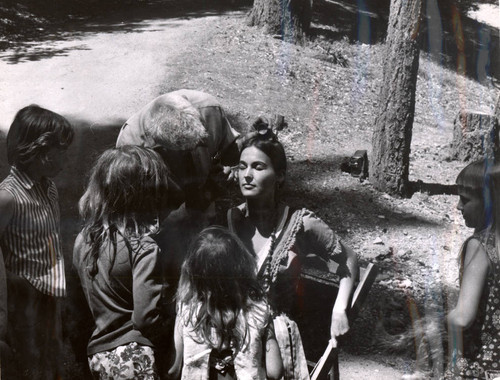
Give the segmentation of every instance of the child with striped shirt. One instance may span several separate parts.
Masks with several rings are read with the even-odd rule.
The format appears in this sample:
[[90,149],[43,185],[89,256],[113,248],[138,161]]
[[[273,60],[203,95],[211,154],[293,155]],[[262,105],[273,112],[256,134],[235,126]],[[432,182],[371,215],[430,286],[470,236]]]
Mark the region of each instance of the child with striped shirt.
[[[7,134],[7,157],[12,170],[0,185],[0,252],[3,256],[6,274],[8,315],[6,340],[12,351],[13,360],[1,365],[8,364],[8,368],[2,368],[2,378],[31,379],[53,379],[61,377],[61,321],[59,299],[66,294],[64,265],[60,241],[60,217],[57,188],[52,180],[61,170],[66,158],[66,151],[73,138],[73,128],[64,117],[35,105],[31,105],[19,110]],[[6,289],[1,289],[3,295]]]

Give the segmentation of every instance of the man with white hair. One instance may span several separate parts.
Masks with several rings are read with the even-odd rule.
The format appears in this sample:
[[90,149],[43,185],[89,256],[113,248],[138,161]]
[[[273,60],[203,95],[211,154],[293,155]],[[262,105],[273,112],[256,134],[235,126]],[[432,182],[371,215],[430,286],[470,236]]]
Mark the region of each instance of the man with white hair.
[[[239,157],[238,147],[236,140],[239,135],[231,126],[218,100],[213,96],[200,91],[182,89],[159,96],[126,121],[121,130],[115,146],[136,145],[154,148],[162,156],[172,173],[174,182],[171,186],[180,188],[185,198],[187,208],[203,210],[210,205],[215,196],[213,184],[209,175],[217,170],[222,170],[222,166],[232,166],[237,164]],[[180,203],[179,199],[173,195],[176,201]]]
[[[174,297],[180,273],[180,269],[191,238],[208,226],[215,215],[214,201],[218,194],[213,177],[222,171],[224,166],[235,166],[239,161],[239,151],[237,141],[239,134],[231,126],[218,100],[213,96],[199,91],[182,89],[164,94],[155,99],[126,121],[121,130],[116,143],[117,148],[124,145],[136,145],[153,148],[161,155],[171,172],[173,181],[169,185],[169,200],[170,208],[175,210],[162,222],[161,231],[155,238],[162,252],[164,271],[166,312],[175,315],[175,306]],[[176,209],[184,201],[186,203]]]

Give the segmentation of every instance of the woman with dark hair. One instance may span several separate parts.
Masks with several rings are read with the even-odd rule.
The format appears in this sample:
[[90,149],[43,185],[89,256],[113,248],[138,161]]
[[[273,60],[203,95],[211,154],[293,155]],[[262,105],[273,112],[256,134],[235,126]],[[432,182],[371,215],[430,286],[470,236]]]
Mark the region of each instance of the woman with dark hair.
[[274,326],[285,370],[285,379],[303,379],[309,377],[300,335],[297,325],[291,318],[298,299],[298,283],[302,264],[306,255],[315,254],[327,263],[332,260],[340,265],[341,278],[338,295],[333,308],[331,323],[331,335],[333,339],[347,332],[349,328],[346,311],[357,273],[357,263],[356,254],[342,243],[330,228],[312,212],[306,209],[293,209],[279,201],[278,190],[284,185],[286,174],[286,155],[283,147],[271,130],[263,130],[258,135],[246,140],[243,144],[237,173],[239,185],[246,202],[228,211],[228,228],[238,235],[250,252],[256,255],[258,276],[267,294],[274,318]]

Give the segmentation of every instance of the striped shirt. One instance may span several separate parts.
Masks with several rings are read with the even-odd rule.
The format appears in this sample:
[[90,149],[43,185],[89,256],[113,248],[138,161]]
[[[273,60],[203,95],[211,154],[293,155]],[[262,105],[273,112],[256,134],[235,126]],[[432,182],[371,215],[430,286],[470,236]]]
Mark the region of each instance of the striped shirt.
[[6,269],[11,272],[26,279],[39,291],[45,294],[60,297],[66,295],[66,284],[60,238],[60,215],[57,190],[54,183],[48,179],[44,179],[40,182],[34,182],[24,173],[12,166],[9,176],[0,185],[0,190],[5,190],[13,196],[15,203],[13,215],[0,240],[0,246],[4,255]]

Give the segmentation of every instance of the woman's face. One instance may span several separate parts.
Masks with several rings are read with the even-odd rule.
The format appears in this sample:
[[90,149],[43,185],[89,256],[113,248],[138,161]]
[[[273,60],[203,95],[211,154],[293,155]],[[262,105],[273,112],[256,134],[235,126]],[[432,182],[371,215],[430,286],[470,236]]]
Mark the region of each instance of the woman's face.
[[240,158],[238,172],[239,185],[243,196],[248,199],[259,199],[274,198],[276,186],[278,181],[282,180],[276,172],[269,156],[259,149],[253,146],[243,149]]

